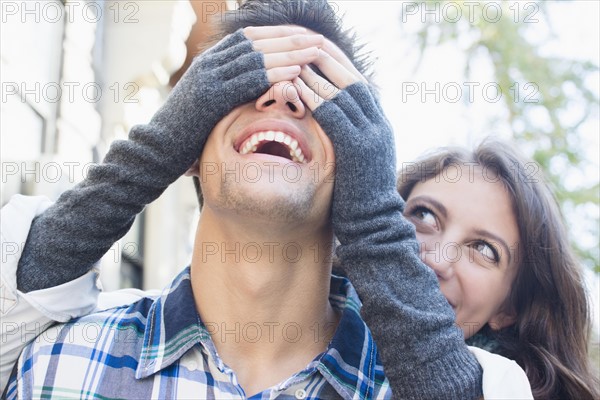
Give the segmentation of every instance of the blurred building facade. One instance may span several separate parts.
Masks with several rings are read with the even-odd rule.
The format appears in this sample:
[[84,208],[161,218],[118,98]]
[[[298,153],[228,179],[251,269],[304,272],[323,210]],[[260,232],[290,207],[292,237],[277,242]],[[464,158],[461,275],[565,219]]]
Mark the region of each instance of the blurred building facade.
[[[101,161],[113,140],[126,138],[132,125],[147,122],[166,97],[170,89],[194,56],[197,46],[208,33],[206,19],[225,10],[235,8],[236,2],[172,0],[113,1],[71,0],[43,0],[37,1],[2,1],[1,64],[2,95],[1,112],[1,156],[2,167],[1,200],[3,206],[13,194],[42,195],[54,199],[83,179],[90,165]],[[101,262],[103,285],[109,290],[125,287],[161,288],[190,260],[192,228],[197,217],[197,205],[191,179],[183,177],[171,186],[160,198],[141,213],[129,233],[110,250]]]

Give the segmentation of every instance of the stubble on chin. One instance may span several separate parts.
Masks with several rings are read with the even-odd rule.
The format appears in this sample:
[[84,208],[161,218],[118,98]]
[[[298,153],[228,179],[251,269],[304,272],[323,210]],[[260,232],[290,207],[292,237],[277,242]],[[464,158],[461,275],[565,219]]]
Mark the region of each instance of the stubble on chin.
[[291,222],[304,220],[308,217],[313,206],[313,201],[316,189],[312,186],[289,193],[255,193],[245,190],[238,183],[224,181],[218,196],[218,200],[219,208],[233,210],[235,210],[238,214],[265,218],[272,221]]

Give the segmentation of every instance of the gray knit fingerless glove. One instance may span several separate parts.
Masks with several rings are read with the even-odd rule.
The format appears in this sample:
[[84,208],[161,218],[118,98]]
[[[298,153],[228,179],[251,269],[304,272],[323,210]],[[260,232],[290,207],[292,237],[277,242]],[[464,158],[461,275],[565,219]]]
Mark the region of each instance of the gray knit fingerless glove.
[[190,67],[172,91],[164,104],[147,125],[132,127],[127,141],[114,141],[102,164],[91,168],[85,180],[72,189],[62,194],[54,205],[33,221],[17,270],[18,289],[24,292],[51,287],[70,281],[86,273],[114,243],[128,231],[136,215],[147,204],[158,198],[163,191],[186,171],[200,155],[207,138],[215,125],[235,107],[255,99],[270,88],[262,54],[253,50],[252,43],[238,30],[195,59]]
[[462,333],[454,324],[454,313],[441,293],[435,274],[420,259],[414,228],[402,215],[404,203],[396,189],[395,159],[393,132],[370,88],[362,83],[356,83],[339,92],[332,100],[324,103],[315,110],[314,117],[332,140],[336,159],[336,168],[332,216],[333,229],[341,245],[336,249],[342,269],[354,285],[363,303],[361,314],[374,336],[395,399],[469,399],[481,397],[481,367],[465,345]]

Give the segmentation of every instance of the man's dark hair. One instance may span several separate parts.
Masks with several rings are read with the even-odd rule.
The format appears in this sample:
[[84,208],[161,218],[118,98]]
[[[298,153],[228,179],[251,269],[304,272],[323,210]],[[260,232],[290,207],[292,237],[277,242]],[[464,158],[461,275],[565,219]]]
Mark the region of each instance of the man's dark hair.
[[[344,30],[341,23],[341,19],[332,5],[325,0],[247,0],[238,9],[227,11],[215,17],[211,22],[214,35],[211,40],[204,44],[203,49],[209,48],[225,36],[245,27],[256,26],[298,25],[309,29],[323,35],[341,49],[360,73],[370,80],[370,70],[371,64],[368,54],[361,53],[362,47],[356,43],[355,35],[349,30]],[[194,176],[194,184],[201,209],[203,202],[203,197],[201,192],[199,179]]]

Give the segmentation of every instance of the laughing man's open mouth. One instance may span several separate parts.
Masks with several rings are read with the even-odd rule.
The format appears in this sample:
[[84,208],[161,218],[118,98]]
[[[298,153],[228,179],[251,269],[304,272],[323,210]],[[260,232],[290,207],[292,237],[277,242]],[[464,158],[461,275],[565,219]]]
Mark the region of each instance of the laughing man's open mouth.
[[297,141],[286,133],[279,131],[261,131],[250,135],[241,145],[238,152],[243,155],[248,154],[267,154],[285,158],[294,162],[301,163],[305,163],[305,157]]

